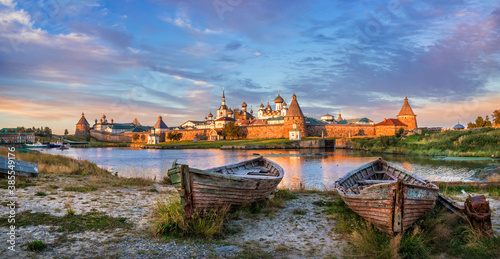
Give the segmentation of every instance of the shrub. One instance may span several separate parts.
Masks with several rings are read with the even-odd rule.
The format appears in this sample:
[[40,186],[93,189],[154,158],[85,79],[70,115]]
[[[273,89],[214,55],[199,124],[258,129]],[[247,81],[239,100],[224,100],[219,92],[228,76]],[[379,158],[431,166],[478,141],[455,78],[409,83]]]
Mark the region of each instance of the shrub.
[[46,193],[45,193],[41,191],[38,192],[34,195],[39,196],[46,196]]
[[30,241],[32,242],[27,243],[27,249],[30,251],[40,251],[46,248],[46,246],[42,241],[36,240],[34,241]]

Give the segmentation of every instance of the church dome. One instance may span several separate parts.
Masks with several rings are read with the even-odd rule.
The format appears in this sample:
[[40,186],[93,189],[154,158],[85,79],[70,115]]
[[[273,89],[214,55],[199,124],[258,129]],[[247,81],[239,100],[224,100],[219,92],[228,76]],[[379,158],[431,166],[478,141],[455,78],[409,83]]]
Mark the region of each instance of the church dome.
[[247,107],[246,101],[245,103],[244,101],[241,105],[241,107]]
[[457,124],[454,126],[453,125],[453,130],[462,130],[466,128],[461,124],[459,123]]
[[229,109],[227,112],[228,115],[232,115],[233,113],[232,109]]
[[275,103],[283,103],[284,102],[283,98],[279,95],[279,92],[278,95],[274,100]]

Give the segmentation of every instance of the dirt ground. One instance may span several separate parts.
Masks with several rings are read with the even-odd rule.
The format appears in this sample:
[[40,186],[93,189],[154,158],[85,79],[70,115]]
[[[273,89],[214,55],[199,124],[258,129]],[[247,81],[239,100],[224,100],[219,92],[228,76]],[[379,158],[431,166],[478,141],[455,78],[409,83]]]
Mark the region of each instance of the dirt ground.
[[[78,177],[59,176],[48,178],[40,178],[35,181],[36,185],[18,189],[16,193],[18,206],[16,214],[24,211],[49,213],[55,216],[64,216],[69,208],[74,210],[77,215],[96,210],[117,218],[126,218],[127,222],[133,223],[133,229],[117,229],[113,231],[87,231],[68,235],[61,241],[63,233],[57,232],[57,226],[49,226],[45,225],[20,227],[16,228],[16,253],[7,249],[8,245],[5,241],[0,242],[0,258],[14,257],[57,258],[65,257],[74,258],[116,257],[121,258],[137,257],[142,258],[161,258],[170,257],[183,258],[238,257],[250,253],[280,258],[323,258],[342,257],[346,244],[345,239],[334,231],[335,222],[322,212],[323,208],[316,206],[313,202],[327,199],[321,193],[299,194],[297,199],[286,201],[283,208],[276,208],[271,211],[254,214],[243,212],[236,218],[229,222],[229,228],[234,230],[233,234],[228,235],[225,239],[207,242],[191,241],[163,241],[153,238],[149,231],[153,207],[157,200],[164,200],[177,193],[173,187],[157,183],[150,186],[100,187],[96,190],[86,193],[71,191],[63,191],[63,187],[87,185],[89,181],[88,177]],[[500,200],[488,198],[493,212],[493,228],[496,234],[500,236]],[[41,252],[29,252],[24,244],[38,239],[49,246]],[[7,189],[0,189],[1,198],[0,215],[4,218],[9,214]],[[8,234],[8,227],[1,227],[0,232]],[[452,198],[465,200],[465,195]],[[44,192],[46,196],[38,196],[37,192]]]

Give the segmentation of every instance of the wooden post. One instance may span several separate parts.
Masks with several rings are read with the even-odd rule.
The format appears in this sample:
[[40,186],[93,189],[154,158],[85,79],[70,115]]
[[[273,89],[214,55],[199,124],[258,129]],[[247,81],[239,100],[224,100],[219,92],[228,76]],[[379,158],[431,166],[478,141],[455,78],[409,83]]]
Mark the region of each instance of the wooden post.
[[185,215],[186,218],[190,218],[192,214],[193,206],[192,202],[192,198],[191,183],[189,175],[189,166],[185,165],[181,165],[181,179],[182,183],[181,200],[184,207]]
[[394,202],[393,207],[394,205],[393,218],[393,234],[401,233],[403,229],[403,198],[403,184],[401,180],[398,180],[397,184],[396,185],[396,189],[394,189],[395,194],[394,197]]

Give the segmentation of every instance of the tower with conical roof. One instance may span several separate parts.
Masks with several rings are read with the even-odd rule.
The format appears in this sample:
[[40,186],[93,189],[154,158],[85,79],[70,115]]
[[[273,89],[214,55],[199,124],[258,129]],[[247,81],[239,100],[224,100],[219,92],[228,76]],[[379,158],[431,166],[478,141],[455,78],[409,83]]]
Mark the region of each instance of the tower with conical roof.
[[82,111],[82,115],[80,119],[77,123],[76,126],[75,135],[78,136],[86,136],[90,131],[90,125],[86,119],[83,112]]
[[297,100],[297,96],[293,93],[292,99],[285,117],[284,116],[283,135],[284,137],[288,137],[291,130],[295,130],[296,129],[300,130],[302,138],[307,136],[306,127],[305,117],[299,105]]
[[416,128],[417,128],[417,123],[416,116],[409,104],[407,96],[405,96],[404,104],[403,105],[398,115],[397,116],[398,120],[407,125],[408,126],[408,130],[412,130]]

